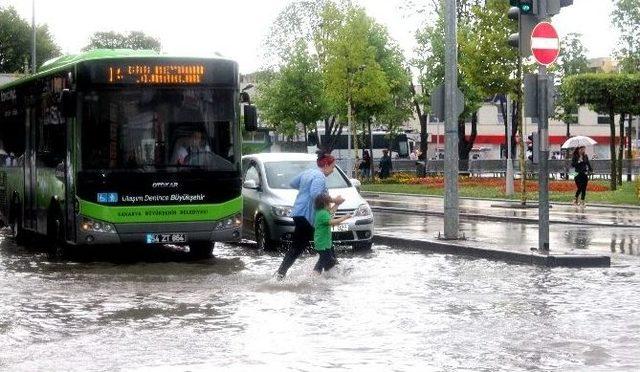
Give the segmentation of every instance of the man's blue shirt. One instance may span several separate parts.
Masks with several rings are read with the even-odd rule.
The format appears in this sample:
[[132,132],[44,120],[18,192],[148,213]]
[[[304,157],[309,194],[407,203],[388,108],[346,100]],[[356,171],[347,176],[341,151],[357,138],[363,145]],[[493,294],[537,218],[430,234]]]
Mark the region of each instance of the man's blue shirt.
[[305,217],[309,223],[313,226],[315,217],[315,201],[316,197],[324,193],[328,193],[325,175],[317,168],[304,171],[294,178],[290,184],[291,187],[299,191],[292,209],[292,217]]

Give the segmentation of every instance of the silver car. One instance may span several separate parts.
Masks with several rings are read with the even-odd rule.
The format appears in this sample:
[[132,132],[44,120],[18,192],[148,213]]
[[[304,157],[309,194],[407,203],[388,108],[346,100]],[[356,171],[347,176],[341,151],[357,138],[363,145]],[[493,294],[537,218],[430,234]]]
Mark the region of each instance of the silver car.
[[[316,156],[308,154],[294,153],[261,153],[242,157],[243,177],[244,181],[242,192],[244,201],[243,220],[243,238],[257,241],[259,249],[274,250],[282,243],[293,239],[294,223],[291,217],[291,210],[297,195],[297,190],[290,188],[290,181],[302,171],[316,167]],[[327,186],[331,196],[341,196],[346,200],[336,211],[337,216],[355,213],[355,217],[348,220],[343,224],[333,227],[333,240],[335,245],[349,245],[356,249],[370,249],[373,232],[373,214],[368,204],[360,195],[356,187],[360,186],[359,181],[348,179],[342,170],[336,166],[336,170],[327,178]]]

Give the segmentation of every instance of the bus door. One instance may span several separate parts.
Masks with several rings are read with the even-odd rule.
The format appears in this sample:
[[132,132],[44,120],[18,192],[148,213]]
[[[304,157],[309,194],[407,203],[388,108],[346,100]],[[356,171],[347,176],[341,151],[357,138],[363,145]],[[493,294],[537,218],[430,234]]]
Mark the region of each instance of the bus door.
[[27,115],[26,119],[24,165],[24,228],[36,230],[37,226],[36,201],[37,195],[37,187],[35,159],[35,141],[36,119],[37,115],[34,106],[26,110]]

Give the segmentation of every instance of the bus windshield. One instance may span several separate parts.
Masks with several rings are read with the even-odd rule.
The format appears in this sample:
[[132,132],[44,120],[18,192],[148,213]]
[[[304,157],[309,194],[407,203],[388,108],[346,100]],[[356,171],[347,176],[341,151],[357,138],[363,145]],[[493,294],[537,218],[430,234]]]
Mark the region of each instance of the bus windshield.
[[235,147],[235,109],[233,91],[222,89],[166,88],[146,87],[130,89],[89,91],[83,95],[81,138],[82,165],[84,170],[112,170],[135,169],[143,171],[172,168],[179,169],[198,169],[232,171],[237,169]]
[[[290,183],[294,178],[305,170],[317,168],[316,161],[280,161],[278,162],[266,162],[264,166],[268,185],[271,189],[291,189]],[[326,178],[327,188],[332,189],[346,188],[350,186],[340,171],[337,169]]]

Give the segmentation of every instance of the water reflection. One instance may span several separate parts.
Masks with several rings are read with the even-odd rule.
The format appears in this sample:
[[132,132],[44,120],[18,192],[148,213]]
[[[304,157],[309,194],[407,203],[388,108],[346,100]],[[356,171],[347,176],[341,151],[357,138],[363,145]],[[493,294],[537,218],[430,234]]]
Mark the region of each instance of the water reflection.
[[611,240],[611,245],[610,245],[612,253],[618,253],[634,255],[640,255],[640,240],[637,235],[627,234],[621,234],[613,233]]
[[[278,370],[363,369],[430,370],[604,370],[623,371],[640,369],[640,318],[627,316],[640,308],[639,258],[627,255],[624,266],[607,269],[548,269],[516,265],[379,246],[368,254],[340,254],[338,269],[329,276],[317,277],[310,273],[317,257],[305,255],[291,268],[289,277],[280,283],[271,277],[281,260],[281,255],[258,253],[252,245],[218,245],[214,259],[191,262],[174,253],[148,260],[138,256],[133,260],[49,260],[44,252],[23,250],[2,239],[0,251],[0,367],[20,371],[47,370]],[[420,218],[420,224],[433,225],[437,220]],[[509,232],[498,225],[489,234]]]

